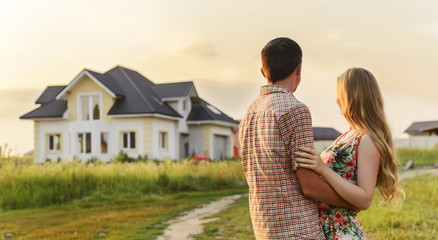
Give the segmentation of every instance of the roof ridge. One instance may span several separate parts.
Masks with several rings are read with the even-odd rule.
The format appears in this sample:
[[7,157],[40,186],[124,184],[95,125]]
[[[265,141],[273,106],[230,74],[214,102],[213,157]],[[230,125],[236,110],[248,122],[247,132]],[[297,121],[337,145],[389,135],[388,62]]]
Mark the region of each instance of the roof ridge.
[[139,95],[145,104],[149,106],[152,111],[156,111],[155,110],[151,104],[147,101],[146,97],[142,94],[140,90],[137,86],[129,76],[124,70],[123,68],[118,66],[123,75],[125,76],[129,83],[133,86],[135,90]]
[[173,82],[159,83],[154,85],[161,85],[170,84],[174,84],[189,83],[193,83],[193,81],[185,81],[181,82]]
[[191,86],[194,86],[193,81],[189,81],[191,82],[187,82],[192,84],[190,85],[189,86],[186,90],[184,95],[187,96],[188,93]]

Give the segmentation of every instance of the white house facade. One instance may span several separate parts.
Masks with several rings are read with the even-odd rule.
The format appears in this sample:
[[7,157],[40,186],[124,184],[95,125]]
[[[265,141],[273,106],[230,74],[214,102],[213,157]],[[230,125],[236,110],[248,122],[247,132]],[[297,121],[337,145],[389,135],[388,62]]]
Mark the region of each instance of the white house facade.
[[66,86],[49,86],[35,102],[41,106],[19,118],[24,119],[34,120],[34,162],[43,162],[47,160],[66,160],[79,159],[85,161],[92,158],[108,161],[122,151],[126,153],[131,157],[146,156],[152,159],[178,159],[200,154],[208,155],[213,161],[232,157],[233,135],[232,129],[238,126],[237,122],[216,108],[199,97],[192,82],[186,82],[162,84],[155,84],[137,72],[123,67],[118,66],[102,74],[85,69]]

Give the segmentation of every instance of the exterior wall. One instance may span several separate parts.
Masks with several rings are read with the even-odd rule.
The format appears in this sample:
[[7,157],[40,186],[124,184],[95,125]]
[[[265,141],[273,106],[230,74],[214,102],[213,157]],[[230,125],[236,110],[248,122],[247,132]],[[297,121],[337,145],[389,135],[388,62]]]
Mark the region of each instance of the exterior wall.
[[34,121],[34,150],[33,157],[35,162],[40,162],[40,150],[39,152],[40,144],[39,136],[40,132],[40,127],[39,129],[40,124],[39,121]]
[[203,139],[203,129],[201,125],[190,125],[189,128],[189,155],[191,155],[204,154]]
[[153,119],[151,118],[147,118],[143,119],[143,139],[144,139],[143,143],[144,155],[148,155],[146,156],[151,157],[153,156]]
[[[151,158],[156,159],[162,160],[167,159],[178,159],[179,155],[179,137],[178,130],[177,121],[158,118],[153,118],[152,123],[152,154]],[[159,149],[159,133],[163,131],[167,133],[167,142],[168,146],[167,149]]]
[[[191,102],[189,97],[187,96],[188,97],[174,98],[166,100],[167,103],[183,117],[178,122],[178,131],[181,133],[189,133],[189,128],[187,125],[186,120],[189,114],[190,114],[191,106]],[[184,103],[185,105],[185,111],[184,108]]]
[[[169,120],[151,117],[143,118],[137,118],[115,118],[108,122],[102,121],[78,121],[74,122],[62,121],[35,121],[35,148],[34,152],[35,158],[35,162],[45,162],[47,158],[55,162],[58,158],[69,161],[76,159],[86,161],[94,157],[106,162],[118,155],[122,148],[122,132],[135,132],[136,148],[131,150],[122,150],[130,157],[135,158],[146,155],[150,158],[162,160],[165,159],[177,159],[179,150],[178,146],[177,122],[173,120]],[[47,151],[47,135],[53,133],[61,133],[61,151],[51,153]],[[91,153],[79,153],[78,133],[91,133]],[[168,149],[159,149],[159,131],[167,131],[168,141]],[[107,153],[101,153],[100,142],[101,132],[108,133]]]
[[[57,159],[68,159],[70,152],[69,145],[70,143],[68,127],[68,122],[64,120],[51,120],[49,121],[35,121],[35,125],[38,126],[38,130],[35,130],[35,139],[34,162],[38,163],[42,163],[49,159],[52,161],[57,161]],[[61,144],[59,152],[48,152],[48,135],[53,133],[58,133],[61,135],[60,138]]]
[[68,121],[82,121],[78,119],[79,115],[79,98],[78,98],[81,94],[88,93],[90,94],[94,93],[98,93],[100,96],[101,108],[100,106],[101,120],[104,121],[110,121],[109,117],[106,114],[114,103],[115,101],[109,94],[92,80],[88,76],[84,75],[84,76],[73,88],[68,96],[67,103],[69,113]]
[[214,135],[218,135],[227,136],[228,144],[227,154],[226,158],[231,158],[233,155],[232,149],[233,150],[234,141],[232,129],[231,127],[225,127],[216,125],[206,124],[207,125],[202,125],[202,132],[203,148],[204,154],[208,156],[212,159],[214,159],[214,150],[213,141]]
[[[111,122],[99,121],[78,121],[76,122],[72,122],[69,124],[70,140],[70,152],[71,150],[70,158],[67,160],[74,159],[79,159],[85,161],[94,157],[95,157],[104,161],[109,161],[112,156],[118,153],[117,136],[116,132],[112,130],[112,126]],[[79,153],[78,134],[81,133],[91,133],[91,154],[83,153]],[[108,133],[108,147],[107,145],[108,153],[101,153],[100,146],[100,135],[103,131]]]
[[397,139],[394,140],[395,146],[397,148],[410,148],[427,149],[434,148],[438,146],[438,136],[410,136],[409,138]]
[[[144,145],[145,140],[144,137],[144,123],[143,118],[113,118],[111,123],[109,127],[110,131],[109,139],[108,152],[111,157],[118,155],[121,150],[129,156],[129,157],[136,158],[145,154]],[[122,132],[135,132],[135,138],[136,144],[135,149],[131,150],[122,150]]]
[[[118,154],[120,150],[119,145],[119,133],[117,132],[119,128],[114,129],[113,122],[107,115],[108,112],[115,101],[108,93],[86,75],[84,75],[82,79],[72,88],[67,100],[69,128],[70,136],[70,152],[68,160],[73,159],[78,159],[85,161],[94,157],[108,162],[113,156]],[[89,94],[96,94],[99,96],[100,106],[100,120],[82,120],[80,116],[81,109],[80,100],[80,96]],[[79,146],[78,141],[78,133],[91,133],[91,153],[78,153]],[[101,133],[104,132],[108,133],[107,153],[101,153],[100,143]],[[138,131],[136,137],[138,140]]]
[[202,145],[203,150],[203,154],[209,156],[211,159],[212,157],[212,142],[211,125],[203,125],[202,128],[202,141],[203,147]]

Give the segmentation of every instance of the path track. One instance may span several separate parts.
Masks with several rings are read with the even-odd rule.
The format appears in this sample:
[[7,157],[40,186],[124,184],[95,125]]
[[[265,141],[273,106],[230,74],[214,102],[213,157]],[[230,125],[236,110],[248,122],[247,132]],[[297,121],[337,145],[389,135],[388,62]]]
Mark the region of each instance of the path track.
[[194,209],[184,213],[180,216],[173,219],[167,222],[171,225],[165,229],[164,234],[156,240],[182,240],[191,239],[190,236],[191,235],[199,234],[203,232],[203,224],[213,221],[218,220],[215,218],[210,218],[206,219],[206,217],[210,216],[218,212],[222,211],[226,209],[236,200],[246,194],[237,194],[239,195],[228,196],[212,202],[208,204],[204,204],[199,208]]
[[[206,218],[216,213],[224,210],[228,208],[234,201],[243,196],[248,194],[240,194],[222,198],[216,201],[210,202],[212,203],[202,205],[198,208],[188,211],[182,214],[182,215],[167,222],[170,224],[168,228],[165,229],[164,234],[156,240],[182,240],[191,239],[190,236],[191,235],[199,234],[203,232],[203,225],[206,223],[217,220],[216,218]],[[429,174],[431,175],[438,176],[438,168],[433,168],[429,169],[422,169],[410,170],[399,174],[400,178],[403,179]]]
[[400,174],[399,175],[401,179],[411,178],[413,177],[430,174],[430,175],[437,176],[438,176],[438,168],[428,168],[426,169],[419,169],[409,170]]

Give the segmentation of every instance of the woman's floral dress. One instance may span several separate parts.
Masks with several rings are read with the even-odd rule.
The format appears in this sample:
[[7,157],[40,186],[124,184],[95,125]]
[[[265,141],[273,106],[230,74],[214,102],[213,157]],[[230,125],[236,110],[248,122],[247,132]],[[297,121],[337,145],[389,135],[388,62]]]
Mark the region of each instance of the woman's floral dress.
[[[320,216],[320,222],[326,238],[331,240],[336,239],[367,239],[362,225],[356,216],[356,212],[350,209],[331,206],[321,203],[319,208]],[[357,149],[360,141],[363,135],[358,133],[349,140],[343,143],[338,143],[347,134],[344,133],[327,149],[321,154],[322,158],[331,169],[347,180],[354,184],[357,184]]]

